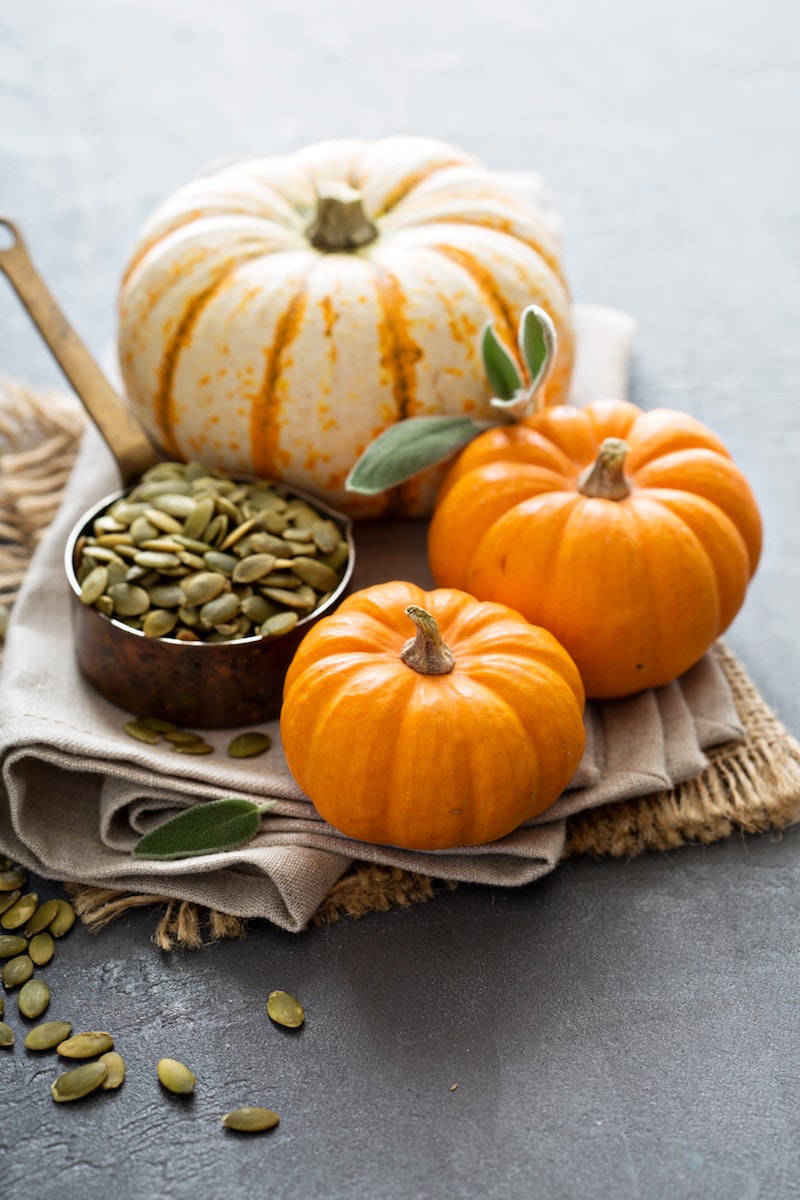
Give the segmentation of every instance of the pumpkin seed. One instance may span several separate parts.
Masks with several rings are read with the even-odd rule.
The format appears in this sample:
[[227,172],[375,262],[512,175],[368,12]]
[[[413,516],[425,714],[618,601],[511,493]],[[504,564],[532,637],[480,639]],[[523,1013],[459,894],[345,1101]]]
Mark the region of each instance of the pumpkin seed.
[[135,739],[150,744],[157,744],[160,740],[160,734],[155,730],[143,721],[138,719],[131,719],[123,725],[124,732]]
[[152,586],[149,590],[151,604],[157,608],[162,609],[179,608],[184,602],[184,592],[178,583],[173,584],[159,584]]
[[34,966],[33,962],[27,954],[21,954],[6,961],[0,973],[4,987],[8,990],[15,987],[20,986],[27,982],[33,974]]
[[27,939],[23,936],[9,934],[7,935],[0,935],[0,958],[8,958],[16,956],[26,951],[28,947]]
[[5,1002],[4,997],[0,994],[0,1017],[4,1016],[5,1006]]
[[39,906],[24,928],[24,937],[30,938],[44,930],[48,927],[57,914],[59,902],[58,899],[51,899]]
[[177,753],[189,755],[204,755],[213,753],[214,746],[200,739],[189,742],[183,742],[173,743],[172,750]]
[[276,602],[290,609],[302,611],[311,609],[314,605],[316,598],[312,589],[307,585],[303,584],[295,590],[287,590],[283,588],[268,587],[263,589],[263,595],[267,598]]
[[108,584],[108,568],[102,565],[97,565],[91,570],[82,583],[80,593],[80,602],[86,605],[93,605],[105,591]]
[[215,508],[214,501],[210,496],[194,501],[194,508],[184,521],[183,534],[184,538],[199,539],[214,514]]
[[189,606],[198,607],[214,599],[223,593],[229,585],[224,577],[219,574],[209,571],[202,571],[183,580],[181,584],[184,594],[184,603]]
[[158,536],[159,529],[143,515],[136,518],[130,525],[130,533],[136,545],[140,545],[144,541],[150,540]]
[[269,637],[277,637],[289,632],[297,623],[299,619],[297,613],[291,612],[283,612],[270,617],[266,620],[260,628],[261,635]]
[[[152,508],[175,518],[180,518],[184,521],[195,511],[196,504],[192,497],[185,493],[172,492],[162,495],[154,499]],[[179,522],[179,529],[175,532],[180,532],[183,527]]]
[[177,729],[173,731],[169,732],[164,735],[165,740],[174,744],[186,744],[203,741],[201,736],[193,732]]
[[338,585],[339,579],[337,573],[324,563],[312,558],[300,556],[293,560],[293,572],[304,582],[318,591],[324,592],[332,590]]
[[150,597],[144,588],[128,583],[122,583],[109,586],[108,593],[114,604],[114,613],[124,616],[138,616],[144,614],[150,606]]
[[227,748],[228,755],[234,758],[244,758],[257,756],[267,751],[271,744],[271,738],[266,734],[253,731],[242,733],[233,738]]
[[48,985],[42,980],[35,978],[31,978],[22,987],[18,995],[18,1007],[21,1015],[30,1018],[38,1018],[46,1009],[50,1002],[50,990]]
[[[0,914],[4,913],[9,908],[21,897],[21,890],[17,889],[4,895],[0,892]],[[23,878],[23,884],[25,881]]]
[[112,1050],[114,1046],[114,1039],[110,1034],[104,1031],[89,1031],[70,1036],[56,1046],[57,1053],[63,1057],[80,1059],[87,1058]]
[[59,906],[57,915],[51,923],[48,931],[53,938],[60,938],[70,931],[76,920],[76,914],[74,909],[68,901],[59,898]]
[[233,571],[232,578],[235,583],[249,583],[259,579],[271,572],[275,565],[276,559],[274,555],[266,553],[254,553],[240,560]]
[[126,1064],[121,1055],[114,1050],[101,1055],[97,1061],[106,1064],[106,1075],[102,1082],[102,1090],[112,1090],[120,1087],[125,1078],[126,1072]]
[[94,1091],[101,1085],[107,1074],[107,1067],[105,1063],[98,1061],[82,1065],[58,1076],[51,1086],[51,1092],[54,1102],[67,1102],[82,1098]]
[[27,871],[22,865],[15,865],[8,869],[0,872],[0,892],[10,892],[22,887],[27,879]]
[[136,565],[148,569],[161,570],[182,565],[178,554],[157,550],[141,550],[136,554],[135,561]]
[[266,1007],[268,1016],[276,1023],[288,1028],[298,1028],[304,1023],[304,1011],[299,1001],[289,993],[281,990],[275,990],[269,995]]
[[226,1128],[242,1132],[258,1132],[268,1130],[278,1125],[280,1120],[279,1115],[272,1110],[257,1106],[245,1106],[225,1114],[220,1120]]
[[12,1047],[15,1042],[15,1036],[13,1031],[9,1025],[0,1019],[0,1047]]
[[26,1035],[24,1044],[26,1048],[32,1051],[38,1051],[52,1049],[69,1037],[72,1030],[72,1023],[62,1021],[48,1021],[32,1028]]
[[314,542],[321,554],[331,554],[339,544],[341,536],[339,529],[332,520],[317,520],[311,527]]
[[32,938],[28,947],[28,953],[32,960],[36,966],[42,966],[49,962],[52,958],[54,953],[54,942],[52,936],[47,932],[42,932],[37,934]]
[[188,1095],[194,1092],[196,1085],[196,1076],[190,1069],[180,1062],[171,1058],[162,1058],[157,1065],[157,1072],[160,1083],[170,1092],[181,1095]]
[[141,723],[156,732],[165,734],[175,732],[178,727],[173,721],[158,717],[152,716],[141,718]]
[[178,621],[178,616],[176,612],[163,609],[151,609],[145,617],[143,624],[143,631],[146,638],[160,638],[168,636],[174,629]]
[[30,893],[22,896],[0,915],[0,925],[6,929],[13,930],[25,925],[36,910],[38,903],[38,894]]
[[238,565],[240,561],[234,555],[230,555],[218,550],[209,550],[203,554],[203,561],[206,567],[215,572],[230,576]]

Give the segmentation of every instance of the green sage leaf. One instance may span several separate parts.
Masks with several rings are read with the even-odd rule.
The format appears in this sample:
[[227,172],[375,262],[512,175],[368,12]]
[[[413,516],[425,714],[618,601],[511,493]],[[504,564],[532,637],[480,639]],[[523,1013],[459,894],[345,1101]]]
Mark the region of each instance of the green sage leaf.
[[529,391],[532,397],[550,372],[555,356],[557,344],[557,336],[555,327],[548,313],[543,309],[535,305],[527,306],[521,315],[519,327],[519,344],[521,353],[530,373]]
[[484,327],[481,336],[481,352],[485,369],[491,386],[497,397],[503,400],[510,400],[524,385],[517,363],[510,351],[495,333],[493,322],[489,321]]
[[275,806],[276,800],[259,805],[242,798],[231,798],[202,803],[179,813],[141,838],[133,848],[132,855],[138,858],[167,861],[236,849],[252,840],[258,831],[262,814]]
[[407,480],[427,468],[441,463],[489,427],[490,423],[457,416],[410,417],[389,427],[368,446],[354,465],[346,481],[346,490],[367,495],[378,494]]

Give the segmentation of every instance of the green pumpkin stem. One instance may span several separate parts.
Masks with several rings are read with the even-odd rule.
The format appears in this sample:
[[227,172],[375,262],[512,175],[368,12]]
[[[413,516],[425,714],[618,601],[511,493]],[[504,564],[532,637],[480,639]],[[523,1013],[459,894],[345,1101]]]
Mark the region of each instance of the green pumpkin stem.
[[625,476],[624,467],[629,448],[628,444],[622,439],[609,437],[602,442],[597,460],[579,484],[579,492],[586,497],[608,499],[618,501],[630,495],[631,487]]
[[305,233],[315,248],[327,252],[351,251],[369,244],[378,237],[378,228],[365,214],[361,193],[343,183],[332,181],[318,185],[318,197],[317,210]]
[[439,675],[451,673],[455,664],[452,653],[442,639],[438,624],[435,618],[425,610],[415,605],[409,605],[404,612],[416,625],[416,635],[406,642],[399,657],[405,664],[420,674],[429,675]]

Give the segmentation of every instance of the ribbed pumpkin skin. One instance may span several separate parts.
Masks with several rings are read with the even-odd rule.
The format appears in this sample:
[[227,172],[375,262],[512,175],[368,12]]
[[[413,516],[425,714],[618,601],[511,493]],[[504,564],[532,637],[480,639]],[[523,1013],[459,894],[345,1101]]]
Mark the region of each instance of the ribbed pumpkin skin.
[[[491,393],[478,350],[480,329],[489,317],[508,344],[514,347],[520,311],[533,302],[548,310],[557,328],[560,352],[544,398],[549,405],[565,401],[574,354],[570,303],[547,210],[459,150],[431,139],[395,137],[374,142],[344,141],[317,144],[291,156],[238,163],[180,189],[153,214],[136,239],[120,291],[118,349],[125,391],[153,439],[172,457],[200,459],[233,472],[283,479],[359,517],[389,511],[427,516],[442,472],[432,470],[383,497],[356,497],[343,490],[344,479],[360,453],[384,428],[406,416],[446,413],[488,417]],[[316,184],[333,179],[357,188],[378,230],[378,239],[354,251],[326,252],[315,249],[305,234],[316,208]]]
[[[286,676],[280,735],[290,771],[325,819],[341,832],[363,841],[412,849],[434,850],[496,841],[552,804],[574,774],[584,749],[583,688],[574,664],[552,636],[500,605],[482,605],[458,590],[423,591],[411,583],[393,582],[355,593],[331,616],[320,621],[303,640]],[[398,658],[414,628],[403,610],[411,603],[432,613],[455,659],[455,669],[448,675],[420,675]]]
[[[436,585],[464,588],[479,598],[507,604],[555,635],[576,661],[589,698],[619,697],[669,682],[697,662],[738,613],[761,551],[761,520],[749,485],[718,438],[691,415],[664,409],[644,413],[632,404],[608,400],[579,409],[568,406],[541,412],[522,425],[491,431],[472,442],[456,461],[443,484],[429,531],[429,560]],[[632,490],[623,500],[584,497],[577,489],[581,478],[597,457],[601,442],[608,437],[622,438],[631,447],[624,469]]]

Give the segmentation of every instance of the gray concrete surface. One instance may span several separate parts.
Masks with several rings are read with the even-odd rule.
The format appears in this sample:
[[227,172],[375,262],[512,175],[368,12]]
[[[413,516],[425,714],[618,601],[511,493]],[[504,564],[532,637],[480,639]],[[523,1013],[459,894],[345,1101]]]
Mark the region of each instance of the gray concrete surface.
[[[294,936],[256,925],[245,942],[163,957],[149,944],[150,915],[131,916],[95,937],[77,928],[48,970],[54,995],[86,1028],[113,1026],[129,1062],[130,1078],[115,1096],[55,1108],[46,1092],[51,1069],[19,1050],[0,1060],[2,1182],[8,1196],[231,1199],[247,1197],[392,1200],[468,1197],[604,1200],[787,1200],[800,1194],[798,1075],[800,833],[792,831],[619,863],[571,862],[537,886],[520,891],[462,888],[422,907]],[[156,202],[221,157],[281,152],[327,136],[423,132],[455,141],[497,168],[539,169],[554,190],[565,221],[568,269],[577,299],[620,306],[638,318],[633,399],[687,408],[719,432],[752,480],[766,520],[765,560],[728,639],[792,734],[800,733],[798,406],[800,399],[800,165],[800,15],[791,0],[647,0],[469,3],[264,2],[0,0],[0,210],[19,221],[41,269],[91,348],[101,356],[113,337],[115,289],[131,238]],[[0,282],[0,372],[41,385],[62,382],[8,286]],[[283,1113],[280,1130],[259,1140],[222,1134],[218,1113],[256,1093]],[[202,1081],[194,1101],[184,1106],[161,1096],[152,1068],[163,1052],[192,1060]],[[264,1026],[264,995],[275,985],[297,992],[308,1007],[308,1027],[296,1038]]]

